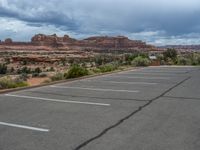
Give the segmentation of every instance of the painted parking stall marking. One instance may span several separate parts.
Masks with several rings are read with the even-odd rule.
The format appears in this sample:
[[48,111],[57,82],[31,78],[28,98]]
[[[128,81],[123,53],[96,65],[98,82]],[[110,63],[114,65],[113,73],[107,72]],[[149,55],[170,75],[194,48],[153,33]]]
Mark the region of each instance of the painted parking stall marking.
[[124,92],[133,93],[137,93],[140,91],[136,90],[122,90],[108,89],[94,88],[79,87],[71,87],[57,86],[52,85],[52,86],[49,87],[56,88],[64,89],[62,88],[67,89],[74,89],[87,90],[96,91],[111,92]]
[[156,85],[159,83],[147,82],[127,82],[119,81],[115,81],[107,80],[109,81],[103,80],[98,80],[100,81],[94,80],[87,80],[83,82],[101,82],[110,83],[123,84],[130,84],[143,85]]
[[56,102],[65,103],[80,104],[89,105],[104,106],[110,106],[110,104],[102,103],[85,102],[77,101],[62,100],[58,99],[53,99],[38,97],[27,96],[21,95],[6,94],[5,95],[5,96],[14,97],[28,99],[32,99],[44,101]]
[[116,76],[111,76],[109,77],[116,78],[121,78],[119,77],[123,78],[136,79],[155,79],[168,80],[171,78],[167,77],[146,77],[136,76],[132,76],[118,75],[114,75]]
[[49,132],[49,129],[40,128],[29,126],[23,125],[15,124],[4,122],[0,122],[0,125],[5,126],[17,128],[20,128],[30,130],[44,132]]

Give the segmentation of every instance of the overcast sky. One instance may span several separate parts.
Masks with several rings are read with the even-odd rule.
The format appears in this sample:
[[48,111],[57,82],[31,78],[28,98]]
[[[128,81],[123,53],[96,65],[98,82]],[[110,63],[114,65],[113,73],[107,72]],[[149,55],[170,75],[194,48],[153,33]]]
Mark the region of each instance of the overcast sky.
[[38,33],[51,34],[56,33],[61,36],[61,35],[68,34],[75,38],[83,38],[96,35],[125,35],[132,39],[140,39],[150,43],[158,45],[179,44],[200,44],[200,0],[0,0],[0,39],[2,40],[9,37],[19,41],[28,41],[33,35]]

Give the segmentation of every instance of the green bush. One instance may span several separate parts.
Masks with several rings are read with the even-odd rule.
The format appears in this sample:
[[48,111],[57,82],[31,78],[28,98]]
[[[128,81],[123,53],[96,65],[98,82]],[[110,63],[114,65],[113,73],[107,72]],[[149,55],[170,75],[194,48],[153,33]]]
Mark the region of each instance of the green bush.
[[32,77],[39,77],[39,73],[32,73]]
[[0,74],[6,74],[7,72],[7,66],[4,64],[0,64]]
[[150,64],[150,60],[146,58],[144,58],[140,56],[136,57],[132,62],[132,65],[137,66],[148,66]]
[[110,72],[115,70],[118,69],[118,65],[117,64],[113,64],[111,63],[109,64],[103,65],[98,67],[102,73],[106,72]]
[[64,76],[64,74],[60,73],[56,73],[55,75],[50,77],[51,81],[57,81],[65,79]]
[[28,86],[28,83],[24,81],[17,79],[13,79],[9,77],[2,77],[4,78],[0,78],[0,89],[7,89],[12,88],[23,87]]
[[23,68],[17,70],[18,75],[19,74],[24,74],[22,73],[26,74],[30,74],[31,73],[31,69],[27,67],[23,67]]
[[99,68],[95,68],[91,70],[93,71],[91,72],[96,73],[101,73],[101,70]]
[[192,65],[200,65],[200,54],[193,54],[192,59]]
[[87,68],[82,67],[78,65],[73,65],[65,75],[65,78],[72,78],[81,77],[82,76],[89,75],[89,70],[88,72]]
[[42,72],[42,70],[38,67],[34,69],[36,70],[33,71],[33,73],[38,73],[38,74]]
[[148,53],[135,52],[130,54],[125,54],[124,57],[124,63],[123,64],[127,65],[131,65],[131,62],[136,58],[140,56],[140,57],[144,58],[148,58]]
[[164,59],[166,62],[168,58],[169,58],[175,62],[177,58],[177,51],[174,49],[168,49],[163,53]]
[[178,57],[177,64],[180,65],[191,65],[192,63],[190,59],[183,57]]

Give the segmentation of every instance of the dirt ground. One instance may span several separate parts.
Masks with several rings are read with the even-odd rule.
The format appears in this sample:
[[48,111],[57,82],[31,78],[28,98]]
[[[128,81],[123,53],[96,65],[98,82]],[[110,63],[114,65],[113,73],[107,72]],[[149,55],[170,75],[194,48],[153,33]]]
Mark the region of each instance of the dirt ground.
[[39,85],[40,84],[49,79],[48,77],[42,77],[44,78],[38,77],[34,78],[31,78],[27,80],[28,84],[31,86]]

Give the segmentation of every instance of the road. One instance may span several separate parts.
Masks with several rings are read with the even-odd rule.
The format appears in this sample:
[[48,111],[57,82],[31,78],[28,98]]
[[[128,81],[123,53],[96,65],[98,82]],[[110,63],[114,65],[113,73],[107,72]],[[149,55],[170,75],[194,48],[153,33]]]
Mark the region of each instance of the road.
[[200,67],[168,67],[164,66],[162,67],[150,67],[90,78],[48,86],[24,90],[0,95],[0,150],[96,150],[190,150],[200,150]]

